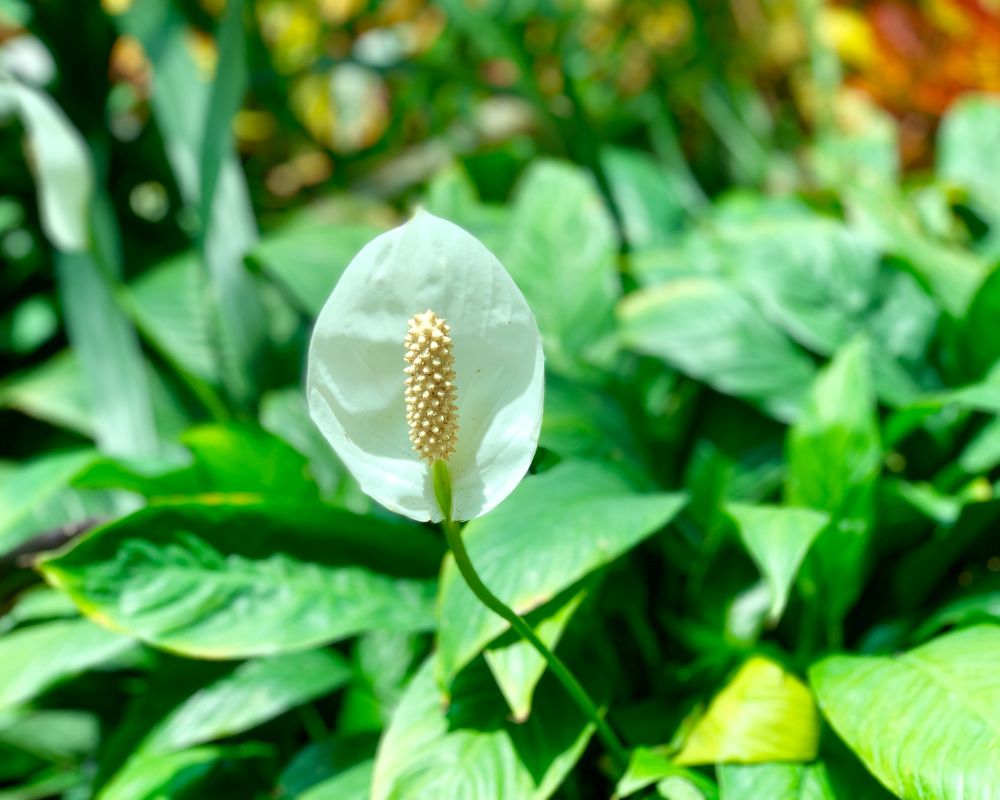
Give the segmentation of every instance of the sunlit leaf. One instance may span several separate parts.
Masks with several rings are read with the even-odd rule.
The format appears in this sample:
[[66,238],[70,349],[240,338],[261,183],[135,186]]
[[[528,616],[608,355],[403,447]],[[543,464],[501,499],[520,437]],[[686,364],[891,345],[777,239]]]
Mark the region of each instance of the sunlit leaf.
[[809,689],[798,679],[773,662],[761,657],[754,657],[745,663],[733,678],[712,701],[703,717],[698,721],[674,761],[680,765],[727,763],[752,764],[773,761],[809,761],[816,757],[819,737],[819,717]]
[[161,503],[94,530],[71,549],[41,562],[40,569],[48,581],[69,594],[88,616],[164,649],[205,658],[234,658],[298,650],[340,639],[368,629],[425,630],[432,627],[433,574],[440,557],[439,544],[415,527],[360,517],[328,507],[261,502],[252,495],[194,502]]
[[824,715],[840,736],[878,778],[902,800],[991,800],[1000,796],[1000,718],[1000,674],[997,669],[997,654],[1000,650],[1000,626],[981,626],[948,634],[907,653],[885,657],[837,655],[825,659],[811,669],[809,676]]

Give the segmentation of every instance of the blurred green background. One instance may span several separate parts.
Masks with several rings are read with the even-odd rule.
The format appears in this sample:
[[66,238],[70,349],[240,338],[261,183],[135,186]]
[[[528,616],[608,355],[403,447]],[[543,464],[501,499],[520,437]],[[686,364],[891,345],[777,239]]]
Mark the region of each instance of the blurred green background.
[[[496,557],[483,576],[509,588],[588,686],[608,704],[611,723],[639,750],[621,791],[724,800],[887,797],[961,799],[970,774],[997,786],[996,631],[999,608],[1000,324],[1000,4],[987,0],[663,0],[101,0],[0,0],[0,799],[149,797],[608,798],[619,777],[532,656],[476,615],[446,568],[438,532],[392,519],[363,496],[309,421],[301,386],[310,325],[346,264],[363,245],[422,205],[470,230],[501,258],[537,315],[548,359],[545,418],[536,465],[498,522],[469,525],[470,551]],[[932,697],[881,656],[922,645],[951,669],[947,691]],[[777,664],[803,682],[771,704],[704,706],[723,689],[770,681]],[[852,663],[872,665],[865,683],[835,680]],[[969,739],[969,707],[993,721]],[[454,701],[447,718],[425,663]],[[564,490],[569,499],[553,517],[544,498]],[[535,585],[533,564],[562,564]],[[846,649],[861,662],[821,661]],[[888,746],[897,766],[875,763]],[[764,732],[788,728],[777,745]]]

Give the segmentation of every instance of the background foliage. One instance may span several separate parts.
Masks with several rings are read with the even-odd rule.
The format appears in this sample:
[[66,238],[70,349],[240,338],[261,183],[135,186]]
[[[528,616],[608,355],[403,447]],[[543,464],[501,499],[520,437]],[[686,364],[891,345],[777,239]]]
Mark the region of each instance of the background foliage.
[[[0,798],[510,798],[658,796],[673,800],[1000,799],[1000,502],[1000,330],[999,11],[989,0],[827,3],[811,0],[509,2],[313,0],[0,1],[0,365]],[[311,322],[351,256],[418,203],[474,232],[501,258],[537,314],[547,354],[546,415],[534,471],[497,511],[467,526],[468,549],[487,583],[533,623],[601,702],[633,753],[620,775],[539,658],[470,596],[435,529],[392,518],[362,495],[308,419],[299,381]]]

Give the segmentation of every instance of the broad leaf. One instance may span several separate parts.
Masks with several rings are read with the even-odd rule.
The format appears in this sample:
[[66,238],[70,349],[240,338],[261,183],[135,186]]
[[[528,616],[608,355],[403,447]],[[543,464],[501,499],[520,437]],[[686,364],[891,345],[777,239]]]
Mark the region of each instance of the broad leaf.
[[957,100],[949,109],[942,121],[938,139],[937,171],[941,177],[967,187],[980,210],[994,223],[1000,221],[997,204],[1000,199],[1000,173],[995,158],[1000,142],[1000,103],[994,95],[970,93]]
[[804,765],[798,764],[765,764],[752,765],[726,765],[718,767],[718,777],[720,792],[720,800],[748,800],[754,798],[773,800],[839,800],[830,784],[823,764]]
[[32,535],[43,531],[29,524],[39,509],[68,487],[73,479],[97,458],[93,451],[78,451],[69,453],[50,455],[14,468],[0,480],[0,555],[5,555],[16,548]]
[[1000,652],[1000,627],[984,625],[948,634],[907,653],[889,657],[831,656],[810,669],[810,679],[823,713],[840,736],[878,778],[902,800],[993,800],[1000,797],[1000,684],[996,655]]
[[416,527],[359,517],[324,506],[262,503],[246,497],[246,502],[164,502],[92,531],[70,550],[42,561],[39,568],[49,582],[67,592],[87,615],[164,649],[204,658],[234,658],[304,649],[375,628],[422,631],[433,626],[433,584],[428,580],[440,558],[439,544]]
[[[521,722],[529,717],[534,690],[545,671],[546,664],[542,656],[528,643],[513,632],[508,632],[509,641],[498,641],[484,652],[485,660],[510,707],[515,720]],[[529,620],[540,639],[551,649],[555,649],[567,625],[587,593],[585,589],[561,605],[557,599],[553,605],[559,606],[537,621]]]
[[[491,513],[467,524],[463,532],[469,555],[486,585],[520,614],[540,606],[577,581],[614,560],[669,522],[684,503],[683,496],[676,494],[637,494],[615,473],[606,468],[583,462],[564,462],[544,474],[526,478],[506,501]],[[450,556],[443,569],[438,604],[439,633],[438,678],[442,685],[449,685],[456,674],[492,640],[508,628],[508,624],[483,606],[469,590]]]
[[23,703],[35,697],[57,682],[109,661],[123,654],[135,644],[131,638],[108,631],[84,618],[41,623],[3,634],[0,638],[0,709],[6,709]]
[[581,755],[593,729],[585,724],[561,687],[548,684],[527,723],[514,724],[506,720],[506,708],[488,674],[483,669],[466,671],[460,694],[462,702],[453,705],[451,714],[446,714],[433,675],[433,659],[428,659],[412,680],[381,742],[376,758],[371,800],[420,800],[433,797],[462,798],[466,800],[495,800],[499,798],[542,800],[551,796]]
[[674,762],[680,765],[727,763],[760,763],[772,761],[810,761],[817,755],[820,721],[809,689],[796,677],[786,672],[777,664],[761,657],[753,657],[743,665],[734,677],[712,701],[703,717],[695,725]]
[[873,520],[873,488],[880,469],[881,453],[876,416],[876,407],[866,344],[860,338],[843,348],[817,379],[802,415],[789,432],[787,444],[788,469],[786,481],[786,500],[789,504],[807,506],[829,512],[832,522],[815,543],[802,569],[803,590],[807,597],[820,597],[830,625],[837,626],[860,592]]
[[638,747],[633,750],[625,773],[618,782],[616,788],[616,796],[625,798],[655,783],[659,794],[669,800],[701,800],[705,799],[718,800],[718,790],[711,781],[698,772],[675,764],[670,756],[670,748],[650,748]]
[[96,795],[96,800],[158,800],[178,796],[207,777],[215,768],[228,761],[263,757],[271,754],[268,749],[254,743],[228,747],[200,747],[181,751],[136,758]]
[[814,373],[811,361],[748,300],[720,280],[708,278],[684,278],[659,286],[634,292],[621,302],[619,309],[623,340],[635,350],[659,357],[678,370],[707,383],[720,392],[758,402],[779,419],[792,419],[798,411]]
[[617,243],[611,218],[596,187],[585,172],[568,164],[544,161],[533,164],[519,183],[514,200],[512,221],[505,244],[497,254],[523,293],[536,316],[549,363],[560,371],[572,370],[580,363],[600,359],[599,349],[606,349],[613,322],[613,306],[620,292],[616,265]]
[[751,557],[768,583],[771,594],[769,617],[772,623],[779,621],[787,603],[789,591],[802,562],[815,539],[829,522],[829,515],[807,509],[777,506],[755,506],[743,504],[730,504],[727,509],[736,522],[742,539]]
[[314,317],[318,314],[346,266],[363,247],[382,231],[372,226],[335,224],[322,219],[299,216],[284,226],[265,235],[250,254],[251,261],[261,269],[267,277],[289,294],[300,307]]
[[175,751],[234,735],[250,729],[297,706],[323,696],[346,683],[350,677],[350,669],[342,657],[331,651],[315,650],[251,660],[240,665],[230,674],[201,689],[160,721],[139,746],[139,752],[146,754]]

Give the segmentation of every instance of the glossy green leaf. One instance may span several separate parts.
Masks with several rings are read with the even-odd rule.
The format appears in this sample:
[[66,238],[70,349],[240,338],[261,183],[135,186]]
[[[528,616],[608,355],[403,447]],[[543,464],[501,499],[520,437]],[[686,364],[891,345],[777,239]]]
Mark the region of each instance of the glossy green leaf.
[[801,564],[815,539],[830,521],[827,514],[803,508],[739,504],[731,504],[726,508],[736,522],[744,545],[768,584],[771,592],[770,620],[773,624],[780,619],[788,600],[789,591]]
[[500,798],[544,800],[552,795],[580,756],[592,733],[566,695],[556,686],[548,684],[528,721],[520,725],[506,721],[506,708],[488,674],[483,669],[467,672],[460,695],[462,703],[453,705],[451,714],[446,714],[433,674],[433,659],[428,659],[412,680],[381,741],[376,758],[371,800],[415,800],[433,797],[452,797],[470,800],[493,800]]
[[369,800],[374,773],[374,760],[367,760],[347,768],[335,776],[322,781],[314,785],[300,795],[298,800]]
[[705,714],[695,725],[674,761],[679,765],[730,763],[750,764],[774,761],[809,761],[816,757],[819,737],[819,717],[809,689],[797,678],[775,663],[762,657],[753,657],[743,665],[733,678],[712,701]]
[[201,689],[155,725],[138,748],[143,754],[171,752],[242,733],[297,706],[323,696],[346,683],[350,678],[350,670],[345,660],[333,651],[315,650],[250,660],[240,665],[230,674]]
[[721,800],[746,800],[753,798],[772,800],[839,800],[830,784],[823,764],[804,765],[798,764],[765,764],[751,765],[724,765],[717,768]]
[[549,365],[560,371],[573,370],[575,364],[601,358],[601,350],[606,350],[613,323],[613,305],[620,293],[616,264],[617,242],[611,217],[590,177],[577,167],[557,162],[541,161],[533,164],[519,183],[514,200],[509,234],[497,255],[524,294],[537,319]]
[[948,634],[907,653],[886,657],[837,655],[825,659],[810,670],[810,680],[824,715],[840,736],[878,778],[902,800],[992,800],[1000,796],[1000,703],[1000,674],[997,669],[997,655],[1000,651],[1000,627],[984,625]]
[[433,583],[425,579],[434,574],[441,553],[438,543],[417,527],[374,520],[314,504],[281,504],[219,497],[220,502],[163,502],[92,531],[66,552],[43,560],[39,567],[46,580],[68,593],[88,616],[164,649],[204,658],[234,658],[304,649],[375,628],[423,631],[433,626]]
[[802,588],[807,597],[820,597],[830,624],[836,626],[856,599],[862,582],[873,521],[873,487],[880,470],[881,452],[876,414],[876,406],[866,343],[859,339],[844,347],[816,380],[803,413],[789,432],[787,443],[786,501],[791,504],[811,507],[830,513],[831,525],[817,538],[802,569]]
[[0,638],[0,709],[10,708],[32,699],[57,682],[114,659],[123,654],[136,643],[130,638],[107,630],[85,619],[73,619],[41,623],[3,634]]
[[[544,474],[526,478],[506,501],[491,513],[466,524],[463,533],[469,555],[485,584],[520,614],[541,606],[584,576],[608,564],[668,523],[686,502],[680,494],[638,494],[608,468],[584,462],[563,462]],[[509,625],[484,607],[469,590],[449,556],[443,569],[438,602],[439,644],[437,675],[442,685],[449,685],[457,673]]]
[[769,412],[781,419],[791,419],[797,413],[814,374],[812,363],[785,335],[773,325],[742,295],[719,280],[708,278],[685,278],[660,286],[633,292],[619,306],[622,339],[633,349],[662,359],[675,368],[706,383],[721,392],[761,403]]

